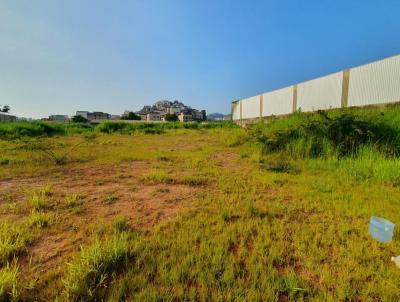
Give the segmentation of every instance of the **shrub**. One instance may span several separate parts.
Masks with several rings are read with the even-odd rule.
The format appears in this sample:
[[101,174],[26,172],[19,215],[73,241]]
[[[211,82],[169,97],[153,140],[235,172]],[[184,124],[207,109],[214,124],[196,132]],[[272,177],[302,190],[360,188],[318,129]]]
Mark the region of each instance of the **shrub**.
[[93,245],[87,248],[82,247],[80,254],[69,263],[66,275],[63,281],[64,285],[64,292],[68,301],[92,301],[101,300],[102,290],[106,288],[112,274],[116,272],[122,268],[130,255],[127,236],[122,234],[105,241],[96,240]]

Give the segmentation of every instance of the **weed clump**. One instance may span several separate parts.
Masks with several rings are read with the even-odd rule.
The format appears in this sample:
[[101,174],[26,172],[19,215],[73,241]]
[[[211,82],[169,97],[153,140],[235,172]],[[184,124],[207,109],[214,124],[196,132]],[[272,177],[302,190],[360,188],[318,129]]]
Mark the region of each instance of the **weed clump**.
[[38,193],[34,193],[30,201],[31,205],[32,205],[33,209],[38,211],[44,208],[46,203],[46,193],[42,191]]
[[6,157],[0,156],[0,165],[8,165],[10,163],[10,159]]
[[128,218],[124,216],[120,216],[120,217],[115,218],[112,223],[113,228],[116,232],[121,233],[125,231],[129,230],[129,220]]
[[32,240],[31,234],[26,228],[21,225],[17,225],[6,222],[0,222],[0,264],[5,263],[12,258],[21,253],[25,252],[25,246]]
[[186,177],[183,182],[184,182],[185,185],[192,186],[197,186],[206,185],[208,183],[208,179],[204,178],[205,177],[189,176],[191,177]]
[[153,184],[169,184],[174,183],[174,179],[169,176],[165,171],[153,171],[155,172],[150,172],[143,175],[142,178],[141,178],[144,183]]
[[67,195],[65,198],[66,204],[68,208],[73,208],[77,207],[80,203],[80,199],[78,195],[79,194],[74,193],[73,194]]
[[277,173],[282,173],[299,174],[300,170],[291,159],[281,153],[276,156],[271,156],[268,158],[262,158],[260,161],[260,167],[263,169]]
[[108,195],[107,195],[104,201],[103,200],[104,204],[105,204],[109,205],[114,203],[117,202],[118,198],[115,194],[110,194]]
[[42,228],[48,227],[53,221],[53,216],[49,214],[41,212],[36,210],[32,210],[31,214],[28,219],[28,222],[29,226],[33,227]]

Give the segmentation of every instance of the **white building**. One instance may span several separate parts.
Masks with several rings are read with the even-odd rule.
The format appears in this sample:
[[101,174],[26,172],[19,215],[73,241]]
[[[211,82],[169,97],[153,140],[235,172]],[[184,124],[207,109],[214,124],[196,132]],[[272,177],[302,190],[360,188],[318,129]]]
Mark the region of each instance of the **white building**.
[[16,120],[16,116],[11,115],[4,113],[0,113],[0,122],[15,122]]
[[149,121],[161,121],[161,115],[158,113],[148,113],[146,116],[146,120]]

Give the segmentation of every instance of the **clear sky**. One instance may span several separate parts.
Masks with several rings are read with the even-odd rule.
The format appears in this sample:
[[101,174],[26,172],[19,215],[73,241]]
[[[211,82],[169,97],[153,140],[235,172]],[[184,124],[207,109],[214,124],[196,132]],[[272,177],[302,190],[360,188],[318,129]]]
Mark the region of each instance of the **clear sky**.
[[75,110],[103,111],[118,115],[126,109],[137,110],[160,99],[179,100],[195,108],[206,109],[208,113],[216,112],[229,113],[231,101],[288,85],[400,53],[400,0],[306,0],[255,1],[215,0],[134,0],[130,1],[76,0],[1,0],[0,5],[0,105],[10,105],[13,113],[19,116],[42,117],[52,114],[74,114]]

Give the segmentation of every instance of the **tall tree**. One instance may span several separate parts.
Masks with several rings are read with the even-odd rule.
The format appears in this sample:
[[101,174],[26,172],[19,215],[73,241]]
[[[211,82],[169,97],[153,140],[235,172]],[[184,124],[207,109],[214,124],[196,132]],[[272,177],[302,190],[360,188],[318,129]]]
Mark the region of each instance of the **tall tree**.
[[0,112],[8,113],[10,111],[10,107],[8,105],[4,105],[2,108],[0,104]]

